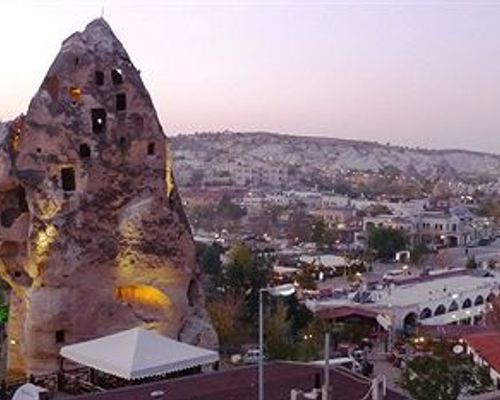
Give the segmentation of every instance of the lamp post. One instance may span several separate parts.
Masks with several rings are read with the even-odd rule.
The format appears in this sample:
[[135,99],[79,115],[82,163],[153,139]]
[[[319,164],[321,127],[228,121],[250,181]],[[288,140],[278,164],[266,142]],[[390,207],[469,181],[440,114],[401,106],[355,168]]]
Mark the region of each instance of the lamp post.
[[295,286],[292,284],[279,285],[279,286],[263,288],[259,289],[259,347],[258,380],[258,400],[264,400],[264,342],[264,332],[263,303],[263,296],[264,292],[266,292],[273,296],[287,296],[292,295],[295,291]]

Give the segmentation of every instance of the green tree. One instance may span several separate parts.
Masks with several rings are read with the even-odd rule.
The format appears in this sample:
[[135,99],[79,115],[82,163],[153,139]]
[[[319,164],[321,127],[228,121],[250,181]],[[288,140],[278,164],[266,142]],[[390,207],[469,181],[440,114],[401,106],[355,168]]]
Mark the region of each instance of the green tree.
[[244,299],[245,314],[249,319],[253,319],[257,315],[258,307],[258,297],[259,289],[267,286],[271,270],[271,266],[268,259],[259,255],[254,255],[250,249],[242,244],[237,244],[232,249],[230,253],[230,263],[226,266],[223,278],[223,286],[227,292],[240,297]]
[[406,248],[407,244],[406,238],[402,232],[395,229],[383,227],[378,227],[370,229],[369,238],[368,242],[369,248],[375,250],[379,257],[388,258],[394,257],[395,253]]
[[278,299],[276,306],[272,313],[266,318],[265,329],[266,356],[272,359],[289,359],[293,358],[294,347],[291,339],[290,322],[288,316],[288,310],[284,303]]
[[419,245],[414,246],[410,253],[411,257],[411,261],[414,263],[420,263],[424,258],[428,252],[428,250],[425,244],[417,244]]
[[317,244],[320,245],[324,244],[327,227],[323,219],[319,218],[314,221],[311,227],[311,240]]
[[9,306],[7,305],[1,305],[0,308],[0,323],[2,324],[6,324],[8,320],[9,312]]
[[467,258],[466,264],[466,268],[469,269],[477,269],[478,267],[478,265],[474,256],[471,256]]
[[231,202],[231,198],[225,194],[219,203],[217,207],[217,211],[219,215],[223,218],[231,220],[238,220],[242,218],[242,217],[246,215],[246,210],[238,205]]
[[400,386],[408,391],[412,399],[417,400],[454,400],[458,399],[459,395],[469,395],[478,394],[490,390],[492,385],[492,381],[486,368],[475,365],[467,356],[424,356],[415,358],[407,363],[407,368],[402,372]]
[[203,271],[205,274],[214,275],[219,275],[222,271],[222,265],[220,257],[224,250],[217,244],[213,244],[209,246],[206,246],[202,252],[200,259],[200,263]]

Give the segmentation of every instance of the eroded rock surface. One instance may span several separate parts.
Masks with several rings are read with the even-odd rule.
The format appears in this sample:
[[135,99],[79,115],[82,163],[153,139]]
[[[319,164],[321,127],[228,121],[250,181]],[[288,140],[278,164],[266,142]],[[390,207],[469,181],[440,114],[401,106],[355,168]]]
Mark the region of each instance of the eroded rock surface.
[[11,312],[9,323],[9,354],[8,367],[11,372],[38,374],[56,371],[59,348],[63,345],[93,338],[139,325],[151,327],[169,336],[191,343],[211,347],[216,346],[217,338],[205,312],[194,245],[175,185],[168,142],[163,132],[150,97],[127,53],[103,18],[90,23],[83,32],[75,33],[66,40],[29,107],[27,114],[0,128],[0,243],[1,275],[12,287]]

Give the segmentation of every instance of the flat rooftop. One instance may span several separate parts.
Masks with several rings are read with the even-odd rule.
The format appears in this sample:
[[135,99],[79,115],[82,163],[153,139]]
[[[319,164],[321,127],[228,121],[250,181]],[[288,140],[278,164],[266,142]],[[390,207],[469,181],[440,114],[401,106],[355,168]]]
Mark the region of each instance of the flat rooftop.
[[484,277],[467,274],[465,274],[443,276],[437,275],[423,279],[418,279],[412,280],[406,283],[400,282],[389,289],[389,288],[375,290],[371,291],[374,303],[370,303],[360,304],[346,298],[338,299],[326,299],[315,302],[314,307],[318,310],[328,306],[335,307],[353,305],[360,305],[364,307],[382,308],[397,307],[404,307],[427,302],[450,299],[453,294],[461,294],[460,300],[463,301],[468,294],[472,295],[477,291],[483,289],[492,290],[499,287],[500,279],[498,274],[492,277]]
[[[210,373],[201,374],[159,382],[128,387],[120,389],[68,398],[76,400],[127,400],[150,399],[151,392],[161,390],[165,393],[164,400],[256,400],[258,393],[257,366],[247,366]],[[295,388],[310,391],[314,386],[317,373],[322,374],[322,368],[302,363],[274,362],[265,365],[265,396],[267,400],[289,400],[291,390]],[[362,400],[368,391],[370,386],[370,380],[360,375],[356,375],[339,368],[331,370],[331,378],[334,400]],[[384,400],[404,400],[406,397],[388,389],[387,396]]]
[[[394,287],[389,290],[374,291],[374,296],[375,304],[385,306],[408,306],[420,303],[423,301],[432,301],[449,298],[454,294],[465,294],[472,293],[481,289],[492,289],[500,283],[497,277],[482,277],[471,275],[458,275],[460,276],[440,277],[431,280],[400,285]],[[376,295],[380,295],[379,299]]]

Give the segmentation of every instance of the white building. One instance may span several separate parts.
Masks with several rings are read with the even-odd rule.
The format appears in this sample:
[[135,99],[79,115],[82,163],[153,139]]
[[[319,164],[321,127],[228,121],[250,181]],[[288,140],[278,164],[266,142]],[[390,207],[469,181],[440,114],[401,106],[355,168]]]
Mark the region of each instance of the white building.
[[479,333],[467,335],[463,337],[463,341],[466,346],[466,353],[471,356],[473,360],[476,364],[487,368],[491,378],[495,386],[500,389],[500,332],[485,332],[483,333]]
[[[398,330],[410,328],[417,325],[474,324],[482,320],[485,314],[489,309],[489,304],[499,292],[499,286],[500,280],[498,276],[483,276],[470,274],[463,270],[452,271],[439,275],[409,279],[402,281],[397,285],[381,286],[374,290],[365,290],[356,294],[343,299],[312,300],[307,302],[307,306],[313,311],[337,307],[354,306],[360,306],[372,312],[376,312],[383,315],[391,321],[393,329]],[[359,299],[363,299],[361,305]]]

